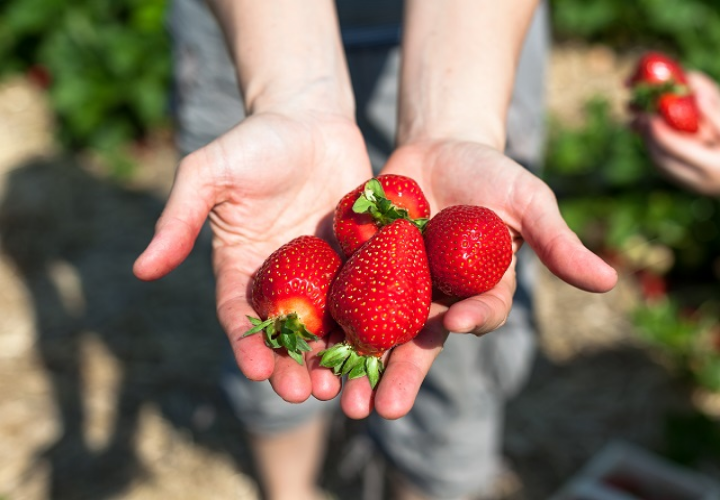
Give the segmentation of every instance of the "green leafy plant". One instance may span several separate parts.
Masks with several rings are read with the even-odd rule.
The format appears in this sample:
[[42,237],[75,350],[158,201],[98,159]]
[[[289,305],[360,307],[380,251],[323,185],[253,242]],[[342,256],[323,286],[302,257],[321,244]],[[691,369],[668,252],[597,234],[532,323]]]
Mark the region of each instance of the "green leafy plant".
[[680,375],[701,387],[713,392],[720,391],[720,330],[718,326],[718,315],[711,312],[719,304],[709,301],[697,310],[683,310],[678,301],[672,298],[663,300],[641,306],[635,312],[634,321],[640,334],[654,346],[660,349],[675,367]]
[[624,124],[613,119],[606,100],[597,98],[588,102],[586,109],[586,124],[579,128],[568,128],[557,122],[552,123],[546,163],[545,179],[557,193],[562,212],[571,227],[587,242],[597,250],[610,249],[621,250],[629,238],[640,235],[646,240],[672,248],[677,260],[675,271],[689,274],[711,276],[715,257],[720,254],[720,201],[694,195],[661,178],[648,156],[639,137]]
[[669,51],[678,56],[686,67],[703,70],[715,78],[720,80],[720,60],[715,53],[720,44],[720,11],[715,0],[638,0],[630,2],[623,0],[551,0],[554,30],[558,39],[578,39],[589,42],[606,44],[620,50],[634,50],[641,46]]
[[714,420],[699,412],[694,412],[685,414],[672,414],[667,416],[664,428],[666,446],[663,454],[678,463],[688,466],[696,466],[705,461],[717,464],[720,459],[720,428]]
[[[655,287],[654,296],[635,311],[633,319],[638,330],[653,348],[664,354],[693,383],[712,391],[720,391],[720,287],[720,257],[720,200],[694,195],[661,178],[652,164],[640,139],[624,124],[612,119],[607,101],[594,99],[587,103],[585,126],[570,128],[553,122],[547,157],[545,179],[557,192],[561,210],[568,223],[591,248],[617,260],[623,273],[636,275],[640,287]],[[651,252],[659,256],[666,262],[658,262]],[[649,274],[655,281],[646,281]]]
[[58,121],[58,133],[62,144],[71,149],[89,148],[103,152],[113,152],[126,141],[141,137],[154,128],[165,124],[167,113],[167,93],[170,65],[170,54],[163,22],[165,7],[165,0],[121,0],[110,2],[99,0],[78,0],[70,3],[60,0],[7,0],[0,7],[0,75],[23,73],[39,74],[48,86],[50,101]]

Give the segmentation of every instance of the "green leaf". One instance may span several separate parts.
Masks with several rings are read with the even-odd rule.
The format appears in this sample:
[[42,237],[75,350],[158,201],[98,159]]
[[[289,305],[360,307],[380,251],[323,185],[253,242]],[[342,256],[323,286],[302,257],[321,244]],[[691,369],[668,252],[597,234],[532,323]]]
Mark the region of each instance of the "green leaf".
[[382,361],[378,357],[372,356],[368,356],[365,363],[367,375],[372,388],[374,389],[379,381],[381,373],[383,368]]
[[299,337],[296,337],[297,346],[297,350],[299,351],[306,352],[310,352],[312,349],[304,339],[298,336]]
[[382,212],[387,220],[391,222],[395,220],[402,219],[411,220],[411,219],[407,210],[402,208],[397,207],[388,201],[389,205],[387,208],[383,208]]
[[244,337],[250,336],[263,330],[269,325],[271,325],[273,321],[271,320],[262,321],[256,318],[250,317],[251,316],[246,316],[253,326],[253,327],[244,333],[243,336]]
[[366,213],[370,212],[372,208],[375,208],[375,202],[368,200],[363,194],[354,202],[352,209],[355,213],[360,213],[358,214]]
[[353,350],[350,354],[345,362],[342,367],[341,376],[345,376],[352,371],[353,368],[357,365],[360,360],[361,362],[360,356]]
[[299,364],[302,365],[304,364],[304,360],[302,354],[292,351],[288,350],[288,355],[293,359]]
[[369,200],[373,201],[381,199],[386,198],[384,190],[380,182],[375,178],[368,181],[365,185],[364,192],[364,196]]
[[423,232],[429,220],[428,218],[419,218],[417,219],[412,219],[412,223],[422,232]]
[[297,337],[291,333],[284,332],[279,335],[279,343],[289,351],[297,351]]
[[353,350],[347,343],[339,343],[326,350],[322,351],[318,354],[321,358],[321,366],[329,368],[333,368],[334,373],[339,374],[343,364],[353,351]]
[[267,346],[273,349],[278,349],[282,347],[277,338],[271,334],[266,331],[265,342]]
[[301,330],[297,333],[303,340],[310,341],[315,341],[319,340],[320,337],[319,337],[308,330],[303,326]]
[[367,375],[365,364],[362,362],[358,363],[357,362],[348,375],[349,379],[354,379],[362,377]]

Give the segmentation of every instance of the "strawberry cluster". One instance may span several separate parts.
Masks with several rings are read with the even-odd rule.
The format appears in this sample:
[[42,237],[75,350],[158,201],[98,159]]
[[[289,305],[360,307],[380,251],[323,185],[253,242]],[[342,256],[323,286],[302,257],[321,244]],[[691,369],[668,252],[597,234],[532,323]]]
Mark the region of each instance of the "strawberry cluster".
[[694,95],[689,89],[685,71],[679,63],[666,55],[658,52],[648,52],[639,59],[635,69],[628,82],[632,91],[631,108],[636,111],[656,113],[663,117],[667,124],[679,131],[690,133],[697,132],[699,125],[699,112]]
[[284,245],[270,256],[255,275],[252,291],[252,305],[262,319],[250,318],[253,326],[245,335],[264,331],[267,346],[283,349],[302,365],[302,353],[311,350],[307,342],[327,335],[337,323],[346,335],[344,340],[320,353],[321,365],[332,369],[335,374],[352,378],[367,376],[372,386],[376,385],[383,370],[382,355],[394,347],[412,340],[425,327],[434,291],[461,299],[487,292],[498,283],[509,266],[512,258],[511,238],[507,226],[492,210],[478,206],[460,205],[447,207],[430,219],[430,206],[418,184],[410,178],[398,175],[382,175],[369,181],[342,197],[334,212],[333,230],[342,253],[346,259],[344,263],[328,242],[314,236],[301,236]]

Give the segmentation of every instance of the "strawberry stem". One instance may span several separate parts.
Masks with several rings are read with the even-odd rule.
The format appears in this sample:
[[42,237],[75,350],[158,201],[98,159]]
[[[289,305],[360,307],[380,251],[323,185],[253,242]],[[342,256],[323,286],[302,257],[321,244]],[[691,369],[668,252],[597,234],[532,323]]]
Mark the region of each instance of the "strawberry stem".
[[398,219],[405,219],[412,223],[422,231],[427,223],[428,219],[423,218],[415,219],[411,218],[407,210],[396,206],[392,201],[388,199],[381,184],[377,179],[373,178],[366,183],[363,192],[354,203],[352,208],[355,213],[362,214],[367,213],[381,226],[387,225]]
[[312,351],[307,341],[313,341],[319,338],[306,328],[294,312],[285,316],[270,318],[263,321],[250,316],[246,316],[253,326],[248,331],[243,334],[243,338],[263,331],[265,343],[268,347],[275,349],[285,348],[288,355],[301,365],[303,365],[303,353]]
[[634,86],[632,92],[631,106],[637,109],[647,112],[657,112],[657,102],[660,97],[665,94],[685,95],[689,93],[688,87],[684,85],[675,83],[674,81],[668,81],[661,84],[656,84],[640,83]]
[[362,355],[358,353],[353,346],[346,342],[341,342],[317,354],[321,357],[321,366],[331,368],[336,375],[347,376],[351,379],[367,376],[371,386],[374,390],[379,380],[384,368],[383,364],[379,357],[371,355]]

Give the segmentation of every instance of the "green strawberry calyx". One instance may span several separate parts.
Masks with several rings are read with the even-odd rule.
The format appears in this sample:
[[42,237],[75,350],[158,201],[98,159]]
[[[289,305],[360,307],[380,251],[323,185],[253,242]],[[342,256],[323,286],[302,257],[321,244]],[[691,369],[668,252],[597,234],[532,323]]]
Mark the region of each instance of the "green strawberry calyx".
[[353,346],[346,342],[341,342],[317,354],[321,357],[320,365],[324,367],[331,368],[336,375],[347,376],[351,379],[367,376],[372,388],[376,387],[384,368],[382,361],[379,357],[371,355],[362,355],[358,353]]
[[253,327],[243,334],[243,338],[257,333],[263,331],[265,343],[268,347],[275,349],[285,348],[289,356],[301,365],[303,365],[303,353],[312,351],[307,341],[313,341],[319,338],[307,329],[295,313],[279,317],[269,318],[263,321],[253,317],[247,316]]
[[669,81],[661,84],[656,84],[640,83],[635,85],[632,90],[631,106],[637,109],[647,112],[657,112],[657,103],[660,97],[666,94],[672,94],[682,96],[690,93],[690,89],[685,85],[679,84],[673,81]]
[[388,199],[381,184],[377,179],[373,178],[368,181],[365,185],[363,191],[353,205],[352,209],[355,213],[362,214],[367,213],[381,226],[387,225],[398,219],[405,219],[412,223],[422,231],[428,222],[428,218],[419,218],[415,219],[411,218],[407,210],[396,206],[392,201]]

